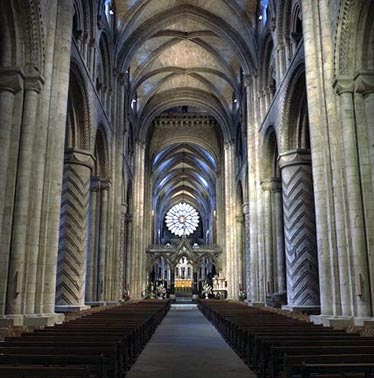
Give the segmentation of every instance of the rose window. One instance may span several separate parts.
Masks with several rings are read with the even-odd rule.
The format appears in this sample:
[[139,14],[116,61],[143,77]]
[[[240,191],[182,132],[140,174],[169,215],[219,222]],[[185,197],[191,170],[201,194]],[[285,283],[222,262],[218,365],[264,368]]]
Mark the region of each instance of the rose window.
[[171,208],[168,212],[165,219],[168,229],[174,234],[178,236],[189,235],[193,233],[197,229],[199,222],[199,217],[198,213],[195,208],[190,205],[186,203],[179,203]]

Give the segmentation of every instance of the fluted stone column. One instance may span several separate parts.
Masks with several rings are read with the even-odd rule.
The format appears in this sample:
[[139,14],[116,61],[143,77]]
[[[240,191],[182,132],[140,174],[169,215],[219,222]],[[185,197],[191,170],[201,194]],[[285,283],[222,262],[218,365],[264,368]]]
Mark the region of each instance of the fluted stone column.
[[102,180],[100,187],[100,195],[101,199],[100,208],[100,218],[99,241],[99,256],[98,279],[98,292],[97,296],[99,301],[105,301],[104,295],[105,273],[107,254],[107,230],[108,208],[108,193],[110,186],[110,181],[106,180]]
[[264,195],[264,200],[263,204],[264,210],[264,243],[265,265],[266,294],[272,294],[274,291],[273,266],[274,255],[273,246],[273,235],[272,228],[273,230],[272,217],[272,200],[271,196],[272,184],[271,180],[262,180],[261,185]]
[[276,178],[272,178],[272,188],[274,199],[274,217],[275,223],[273,232],[275,240],[276,264],[276,290],[279,294],[286,290],[285,272],[285,264],[284,241],[284,235],[283,212],[282,189],[281,179]]
[[372,315],[368,266],[368,254],[365,230],[364,210],[363,205],[361,184],[360,165],[357,144],[357,133],[355,119],[355,112],[353,99],[354,85],[353,80],[349,80],[345,79],[338,79],[335,83],[335,87],[339,96],[341,111],[341,119],[343,131],[343,141],[347,198],[348,225],[350,233],[352,266],[354,277],[351,284],[353,289],[353,293],[356,304],[355,316],[364,317],[369,317]]
[[16,70],[0,69],[0,154],[0,237],[0,315],[5,313],[8,267],[9,251],[2,242],[3,230],[3,218],[5,202],[5,195],[6,191],[8,166],[10,150],[13,110],[15,95],[22,89],[23,81],[23,77],[22,73]]
[[317,245],[316,238],[314,203],[311,158],[309,151],[301,150],[294,150],[280,155],[279,161],[282,174],[283,198],[285,240],[286,257],[287,279],[287,290],[288,308],[297,310],[298,309],[315,308],[319,307],[319,291]]
[[36,129],[36,117],[39,94],[41,92],[43,81],[40,77],[27,77],[25,80],[25,89],[23,113],[20,144],[18,160],[16,187],[16,198],[14,208],[11,249],[8,282],[7,313],[12,315],[23,314],[22,302],[24,293],[25,265],[27,257],[26,245],[28,225],[28,218],[30,206],[30,193],[33,164],[32,158]]
[[56,297],[56,311],[61,312],[76,310],[85,308],[86,251],[87,247],[88,221],[89,196],[90,190],[91,170],[93,166],[93,158],[91,154],[85,151],[75,150],[68,150],[65,154],[65,161],[62,194],[60,226],[60,233],[58,257]]

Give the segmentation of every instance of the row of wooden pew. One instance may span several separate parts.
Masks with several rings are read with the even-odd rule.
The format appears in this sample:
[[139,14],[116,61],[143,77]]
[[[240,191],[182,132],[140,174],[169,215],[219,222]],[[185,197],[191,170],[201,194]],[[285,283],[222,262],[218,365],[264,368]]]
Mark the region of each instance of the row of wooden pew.
[[250,307],[243,304],[220,301],[198,300],[199,308],[203,313],[214,325],[236,352],[251,368],[258,376],[275,378],[280,377],[340,377],[343,373],[345,377],[374,377],[374,337],[362,337],[356,334],[349,334],[343,331],[317,325],[258,308]]
[[154,301],[150,300],[124,304],[120,306],[98,312],[57,325],[32,332],[23,334],[19,337],[9,337],[0,343],[0,377],[35,378],[33,377],[74,378],[82,377],[93,378],[99,377],[108,378],[124,377],[152,335],[159,324],[170,308],[170,301]]

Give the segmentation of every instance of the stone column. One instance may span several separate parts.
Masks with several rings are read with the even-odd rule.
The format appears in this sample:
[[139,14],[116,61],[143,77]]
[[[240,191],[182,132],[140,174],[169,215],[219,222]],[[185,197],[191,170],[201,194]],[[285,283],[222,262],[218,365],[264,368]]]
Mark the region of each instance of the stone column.
[[257,131],[256,128],[254,112],[254,99],[256,95],[254,87],[254,81],[250,76],[246,76],[245,80],[247,107],[247,133],[248,167],[248,182],[249,204],[247,219],[247,225],[249,234],[248,238],[250,243],[249,248],[249,255],[246,262],[250,264],[246,269],[251,273],[247,276],[251,280],[247,287],[248,293],[247,298],[250,303],[255,303],[259,301],[258,290],[258,246],[257,241],[258,237],[257,220],[257,198],[256,175],[256,161],[257,161],[255,140]]
[[284,241],[283,209],[282,192],[282,187],[281,180],[275,177],[272,181],[272,188],[274,199],[274,205],[275,221],[273,233],[275,238],[276,266],[276,270],[277,292],[280,293],[284,292],[286,290],[285,273],[285,264]]
[[250,243],[250,224],[249,203],[244,203],[243,206],[244,221],[245,227],[245,267],[242,268],[245,269],[246,273],[246,289],[247,299],[249,299],[251,294],[251,266]]
[[363,206],[361,185],[360,166],[357,143],[357,133],[355,121],[355,114],[353,98],[354,86],[353,80],[339,79],[335,83],[335,88],[339,96],[341,111],[341,119],[343,131],[343,141],[345,168],[345,180],[347,195],[348,227],[350,232],[351,244],[351,252],[352,266],[354,278],[352,284],[354,296],[356,303],[356,312],[354,315],[361,317],[371,317],[371,307],[370,288],[368,266],[368,254],[365,230],[364,210]]
[[[48,100],[49,107],[46,119],[48,130],[45,157],[45,171],[43,183],[43,198],[39,253],[43,262],[40,268],[39,289],[41,293],[39,301],[39,309],[41,313],[55,315],[56,279],[58,244],[61,204],[61,187],[63,172],[63,163],[66,122],[67,103],[69,82],[70,58],[73,14],[74,10],[73,3],[69,1],[58,1],[56,13],[50,20],[50,24],[55,24],[59,33],[54,33],[55,37],[53,42],[54,50],[50,63],[53,67],[51,81],[51,95]],[[49,25],[47,27],[49,32],[53,33]]]
[[39,77],[29,77],[25,79],[25,89],[23,113],[20,144],[18,159],[16,186],[16,192],[13,221],[9,271],[8,282],[7,313],[13,315],[23,313],[22,302],[24,292],[25,264],[27,260],[26,251],[26,246],[28,226],[28,219],[30,204],[30,193],[33,165],[32,157],[36,130],[36,118],[39,95],[42,88],[43,80]]
[[100,191],[101,200],[100,207],[100,218],[99,241],[99,255],[98,278],[98,291],[97,296],[99,301],[104,301],[105,299],[104,291],[105,275],[105,270],[107,263],[107,230],[108,208],[108,193],[110,185],[110,180],[101,180]]
[[274,254],[273,247],[273,235],[272,228],[273,230],[272,219],[272,197],[271,199],[272,182],[269,180],[264,180],[261,182],[261,186],[264,193],[264,201],[263,205],[264,209],[264,243],[265,265],[266,294],[270,294],[274,293],[273,265]]
[[11,135],[13,114],[14,108],[13,110],[15,96],[22,88],[23,75],[20,71],[5,69],[0,69],[0,155],[0,239],[0,314],[4,314],[5,310],[6,296],[6,286],[8,271],[8,265],[9,253],[8,248],[5,248],[2,243],[2,224],[5,202],[5,195],[6,191],[8,166],[10,151]]
[[232,142],[226,142],[224,146],[224,156],[225,202],[225,223],[226,231],[225,235],[226,263],[226,274],[228,285],[228,298],[236,298],[239,291],[239,286],[237,270],[238,270],[238,257],[236,241],[237,224],[235,216],[235,203],[236,205],[234,186],[234,146]]
[[100,181],[99,177],[92,177],[91,180],[90,201],[89,230],[88,251],[87,258],[88,261],[87,266],[86,293],[85,292],[86,303],[89,304],[97,300],[97,271],[98,243],[97,244],[98,237],[98,220],[97,222],[99,211],[98,207],[100,188]]
[[[367,139],[366,143],[358,142],[360,148],[363,143],[367,148],[364,155],[361,159],[362,182],[364,194],[363,196],[366,218],[366,227],[368,258],[369,282],[370,280],[371,296],[372,316],[374,316],[374,255],[369,252],[374,250],[374,233],[372,232],[374,225],[374,203],[373,199],[374,193],[374,120],[374,71],[368,72],[363,71],[358,73],[355,78],[355,100],[356,122],[361,124],[360,128],[362,133]],[[356,106],[358,101],[361,106]]]
[[146,271],[145,266],[146,252],[144,246],[144,198],[145,190],[144,192],[145,156],[145,147],[144,143],[138,141],[136,144],[135,153],[135,167],[134,190],[134,209],[131,252],[131,263],[130,267],[131,271],[131,286],[130,290],[132,294],[132,298],[141,298],[141,292],[145,289],[146,279]]
[[318,265],[314,203],[311,159],[310,152],[303,150],[296,150],[281,154],[279,160],[282,176],[285,241],[286,255],[287,279],[287,290],[288,308],[293,309],[311,309],[319,307],[319,294]]
[[170,270],[170,292],[173,296],[175,293],[175,266],[174,268]]
[[198,283],[197,272],[197,268],[195,267],[193,267],[193,294],[198,294]]
[[58,257],[56,297],[56,311],[59,312],[78,310],[85,308],[86,253],[87,249],[88,219],[88,212],[91,172],[94,160],[93,156],[89,152],[78,150],[68,150],[65,154],[65,160],[62,193],[60,227],[60,233]]

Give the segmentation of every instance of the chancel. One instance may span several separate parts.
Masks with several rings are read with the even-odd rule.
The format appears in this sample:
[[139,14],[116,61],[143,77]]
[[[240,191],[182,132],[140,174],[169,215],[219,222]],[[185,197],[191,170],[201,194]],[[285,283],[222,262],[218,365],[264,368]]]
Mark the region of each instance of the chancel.
[[307,377],[374,374],[374,0],[0,0],[0,377],[223,377]]

